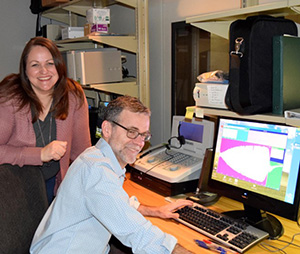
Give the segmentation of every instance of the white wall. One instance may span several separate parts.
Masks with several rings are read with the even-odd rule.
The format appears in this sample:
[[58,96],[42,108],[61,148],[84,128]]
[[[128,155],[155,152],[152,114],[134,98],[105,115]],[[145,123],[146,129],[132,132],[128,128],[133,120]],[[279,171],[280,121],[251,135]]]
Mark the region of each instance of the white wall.
[[30,4],[30,0],[1,0],[0,17],[0,32],[1,36],[0,45],[0,61],[1,65],[0,70],[0,79],[2,80],[7,74],[18,72],[20,56],[25,45],[28,40],[35,35],[35,29],[36,15],[32,14],[29,8]]
[[151,124],[151,131],[153,135],[151,142],[154,145],[162,142],[166,142],[170,137],[171,125],[171,22],[184,21],[186,17],[188,17],[206,13],[237,8],[240,8],[240,0],[216,0],[212,1],[204,0],[149,0],[149,39],[150,83],[150,106],[152,111]]

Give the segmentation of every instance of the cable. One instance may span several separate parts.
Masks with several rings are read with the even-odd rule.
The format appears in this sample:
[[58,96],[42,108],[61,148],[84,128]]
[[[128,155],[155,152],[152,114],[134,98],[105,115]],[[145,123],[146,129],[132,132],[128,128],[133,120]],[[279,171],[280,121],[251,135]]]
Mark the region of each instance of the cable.
[[152,170],[152,169],[161,164],[166,162],[167,161],[171,160],[173,157],[174,159],[174,155],[168,153],[168,149],[169,151],[168,147],[166,150],[165,148],[165,152],[168,156],[172,156],[169,158],[165,159],[160,162],[156,164],[145,172],[143,173],[146,174]]
[[[300,248],[300,245],[294,244],[293,241],[294,241],[296,236],[300,235],[300,233],[295,233],[292,238],[290,242],[284,241],[286,240],[280,240],[278,239],[277,241],[285,243],[287,243],[284,247],[280,248],[274,246],[267,243],[260,243],[259,245],[264,249],[270,252],[278,252],[286,254],[284,253],[287,253],[283,250],[285,249],[291,245],[296,247],[299,248]],[[273,249],[270,249],[271,248]]]
[[170,148],[168,144],[164,143],[162,143],[162,144],[158,146],[153,148],[146,151],[142,154],[139,156],[139,160],[140,159],[154,151],[163,147],[165,147],[169,150]]
[[290,242],[284,241],[286,240],[281,240],[279,239],[278,241],[286,243],[288,243],[286,247],[285,248],[289,246],[290,245],[292,245],[298,248],[300,248],[300,246],[296,244],[293,243],[293,241],[294,241],[296,236],[300,235],[300,233],[295,233],[293,236],[291,241]]
[[142,174],[147,174],[149,172],[154,168],[159,165],[168,161],[169,161],[174,158],[174,155],[173,154],[169,154],[168,151],[171,149],[166,146],[167,147],[164,152],[169,156],[171,157],[167,158],[166,158],[161,161],[153,166],[145,172]]
[[[261,247],[265,250],[266,250],[270,252],[279,252],[285,254],[287,253],[283,250],[279,248],[266,243],[261,243],[260,245],[259,243],[260,247]],[[273,250],[269,248],[273,248],[275,250]]]

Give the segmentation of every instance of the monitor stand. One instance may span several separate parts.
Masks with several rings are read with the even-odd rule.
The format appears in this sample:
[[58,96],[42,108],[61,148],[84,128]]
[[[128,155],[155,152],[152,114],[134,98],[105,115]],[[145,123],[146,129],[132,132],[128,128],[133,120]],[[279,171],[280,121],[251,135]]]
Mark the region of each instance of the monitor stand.
[[219,200],[219,196],[215,193],[210,192],[206,191],[200,191],[200,192],[193,195],[187,197],[186,199],[191,200],[194,202],[198,203],[204,206],[210,206],[217,202]]
[[244,210],[232,211],[225,212],[223,213],[232,218],[239,219],[248,223],[254,227],[255,227],[269,233],[269,239],[275,240],[282,236],[284,231],[283,227],[281,223],[277,218],[272,215],[262,211],[261,210],[244,204]]

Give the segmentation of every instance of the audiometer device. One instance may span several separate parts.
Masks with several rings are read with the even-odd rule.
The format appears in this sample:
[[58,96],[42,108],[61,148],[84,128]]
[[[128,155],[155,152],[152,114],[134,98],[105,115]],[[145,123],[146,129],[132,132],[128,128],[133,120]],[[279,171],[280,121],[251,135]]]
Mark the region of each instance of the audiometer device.
[[187,191],[195,191],[200,174],[202,164],[206,149],[212,147],[213,143],[214,129],[214,122],[203,119],[199,120],[194,118],[190,121],[185,121],[184,116],[173,116],[172,129],[171,137],[167,143],[154,147],[152,147],[140,154],[140,156],[133,165],[130,165],[132,180],[138,182],[159,192],[168,195],[173,195]]

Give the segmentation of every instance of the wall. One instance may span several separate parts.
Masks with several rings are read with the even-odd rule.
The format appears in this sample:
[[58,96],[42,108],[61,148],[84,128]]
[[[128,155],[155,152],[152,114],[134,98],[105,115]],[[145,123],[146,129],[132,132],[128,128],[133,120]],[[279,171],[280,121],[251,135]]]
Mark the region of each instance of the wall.
[[187,16],[188,17],[206,13],[237,8],[240,8],[240,0],[229,0],[225,1],[221,0],[214,0],[212,5],[212,1],[202,0],[149,0],[149,43],[150,92],[150,104],[152,112],[151,123],[151,131],[153,135],[151,142],[154,145],[162,142],[166,142],[170,137],[171,123],[171,22],[184,21]]
[[30,4],[30,0],[1,0],[0,17],[0,31],[1,35],[0,46],[0,59],[1,63],[0,74],[1,81],[6,75],[14,72],[18,72],[19,63],[19,59],[23,49],[26,43],[29,39],[35,35],[35,29],[36,15],[32,14],[29,8]]

